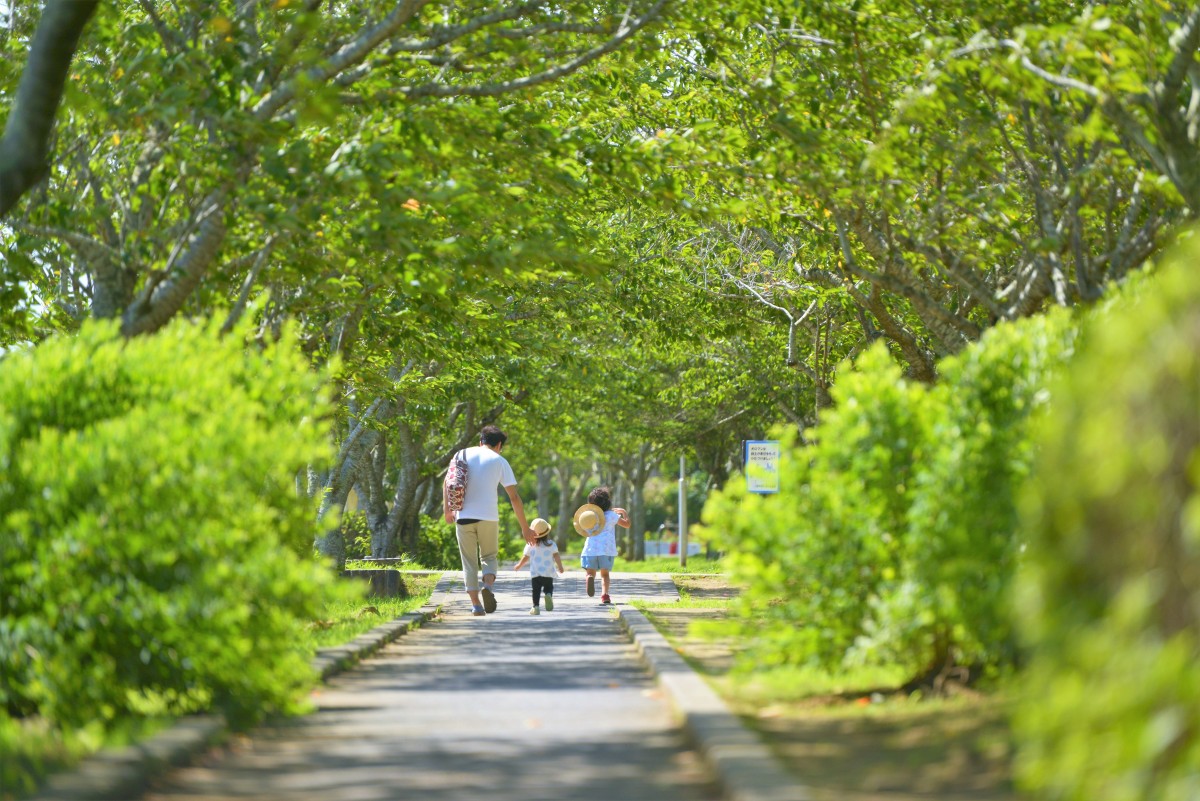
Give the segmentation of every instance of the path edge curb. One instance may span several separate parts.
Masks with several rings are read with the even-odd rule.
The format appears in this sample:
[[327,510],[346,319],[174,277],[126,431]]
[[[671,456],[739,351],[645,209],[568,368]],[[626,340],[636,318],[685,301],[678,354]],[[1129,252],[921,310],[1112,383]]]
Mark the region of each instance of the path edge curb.
[[621,606],[617,611],[620,622],[667,697],[686,733],[716,776],[725,798],[731,801],[811,801],[812,793],[783,769],[776,758],[754,732],[748,729],[716,693],[675,650],[647,617],[636,608]]
[[[188,764],[205,751],[225,741],[231,732],[223,716],[216,713],[183,717],[167,728],[140,743],[123,747],[104,749],[88,757],[73,769],[52,775],[38,794],[26,797],[24,801],[108,801],[141,796],[153,780],[170,769]],[[345,645],[319,649],[311,662],[319,684],[352,667],[410,631],[423,625],[438,616],[446,602],[452,573],[443,572],[425,606],[371,629]]]

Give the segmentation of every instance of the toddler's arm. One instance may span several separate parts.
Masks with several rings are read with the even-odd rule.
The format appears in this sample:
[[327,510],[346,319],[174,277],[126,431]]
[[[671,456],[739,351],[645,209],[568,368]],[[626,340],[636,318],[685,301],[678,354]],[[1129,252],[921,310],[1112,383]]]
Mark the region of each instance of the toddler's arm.
[[554,560],[556,564],[558,573],[561,574],[565,573],[565,569],[562,562],[560,554],[556,551],[553,555]]
[[617,525],[627,529],[631,527],[631,520],[625,508],[615,507],[613,509],[618,515]]
[[523,555],[513,568],[515,572],[519,570],[523,567],[529,562],[529,555]]

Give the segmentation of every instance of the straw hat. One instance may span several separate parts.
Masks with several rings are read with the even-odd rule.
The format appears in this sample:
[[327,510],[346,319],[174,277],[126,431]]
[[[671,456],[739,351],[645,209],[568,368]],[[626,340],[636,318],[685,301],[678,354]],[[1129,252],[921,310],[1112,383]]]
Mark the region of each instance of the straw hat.
[[605,515],[603,510],[597,505],[589,503],[583,505],[575,512],[573,520],[576,531],[584,537],[592,537],[604,531]]
[[535,518],[530,524],[530,528],[534,531],[538,539],[545,537],[550,532],[551,528],[550,524],[545,520],[541,518]]

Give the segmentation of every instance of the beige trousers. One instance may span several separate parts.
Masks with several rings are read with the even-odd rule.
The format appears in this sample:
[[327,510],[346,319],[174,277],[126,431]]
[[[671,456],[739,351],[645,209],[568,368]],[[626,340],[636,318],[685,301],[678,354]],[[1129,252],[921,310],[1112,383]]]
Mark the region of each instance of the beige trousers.
[[479,571],[482,563],[482,573],[496,575],[498,568],[498,521],[481,520],[470,524],[456,524],[456,533],[467,591],[478,591],[480,587]]

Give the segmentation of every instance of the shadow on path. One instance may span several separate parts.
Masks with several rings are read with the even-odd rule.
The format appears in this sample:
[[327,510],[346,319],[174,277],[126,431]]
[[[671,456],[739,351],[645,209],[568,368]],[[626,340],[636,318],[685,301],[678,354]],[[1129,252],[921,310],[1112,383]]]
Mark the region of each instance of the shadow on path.
[[[591,801],[696,801],[721,797],[703,763],[688,746],[611,610],[601,607],[567,579],[556,589],[556,611],[529,616],[528,575],[502,574],[497,586],[498,612],[483,618],[471,617],[465,595],[451,595],[442,619],[411,633],[351,671],[334,678],[316,694],[318,712],[262,728],[199,765],[173,772],[148,799],[257,799],[479,801]],[[619,586],[665,600],[667,589],[653,577],[614,581],[614,596]]]

